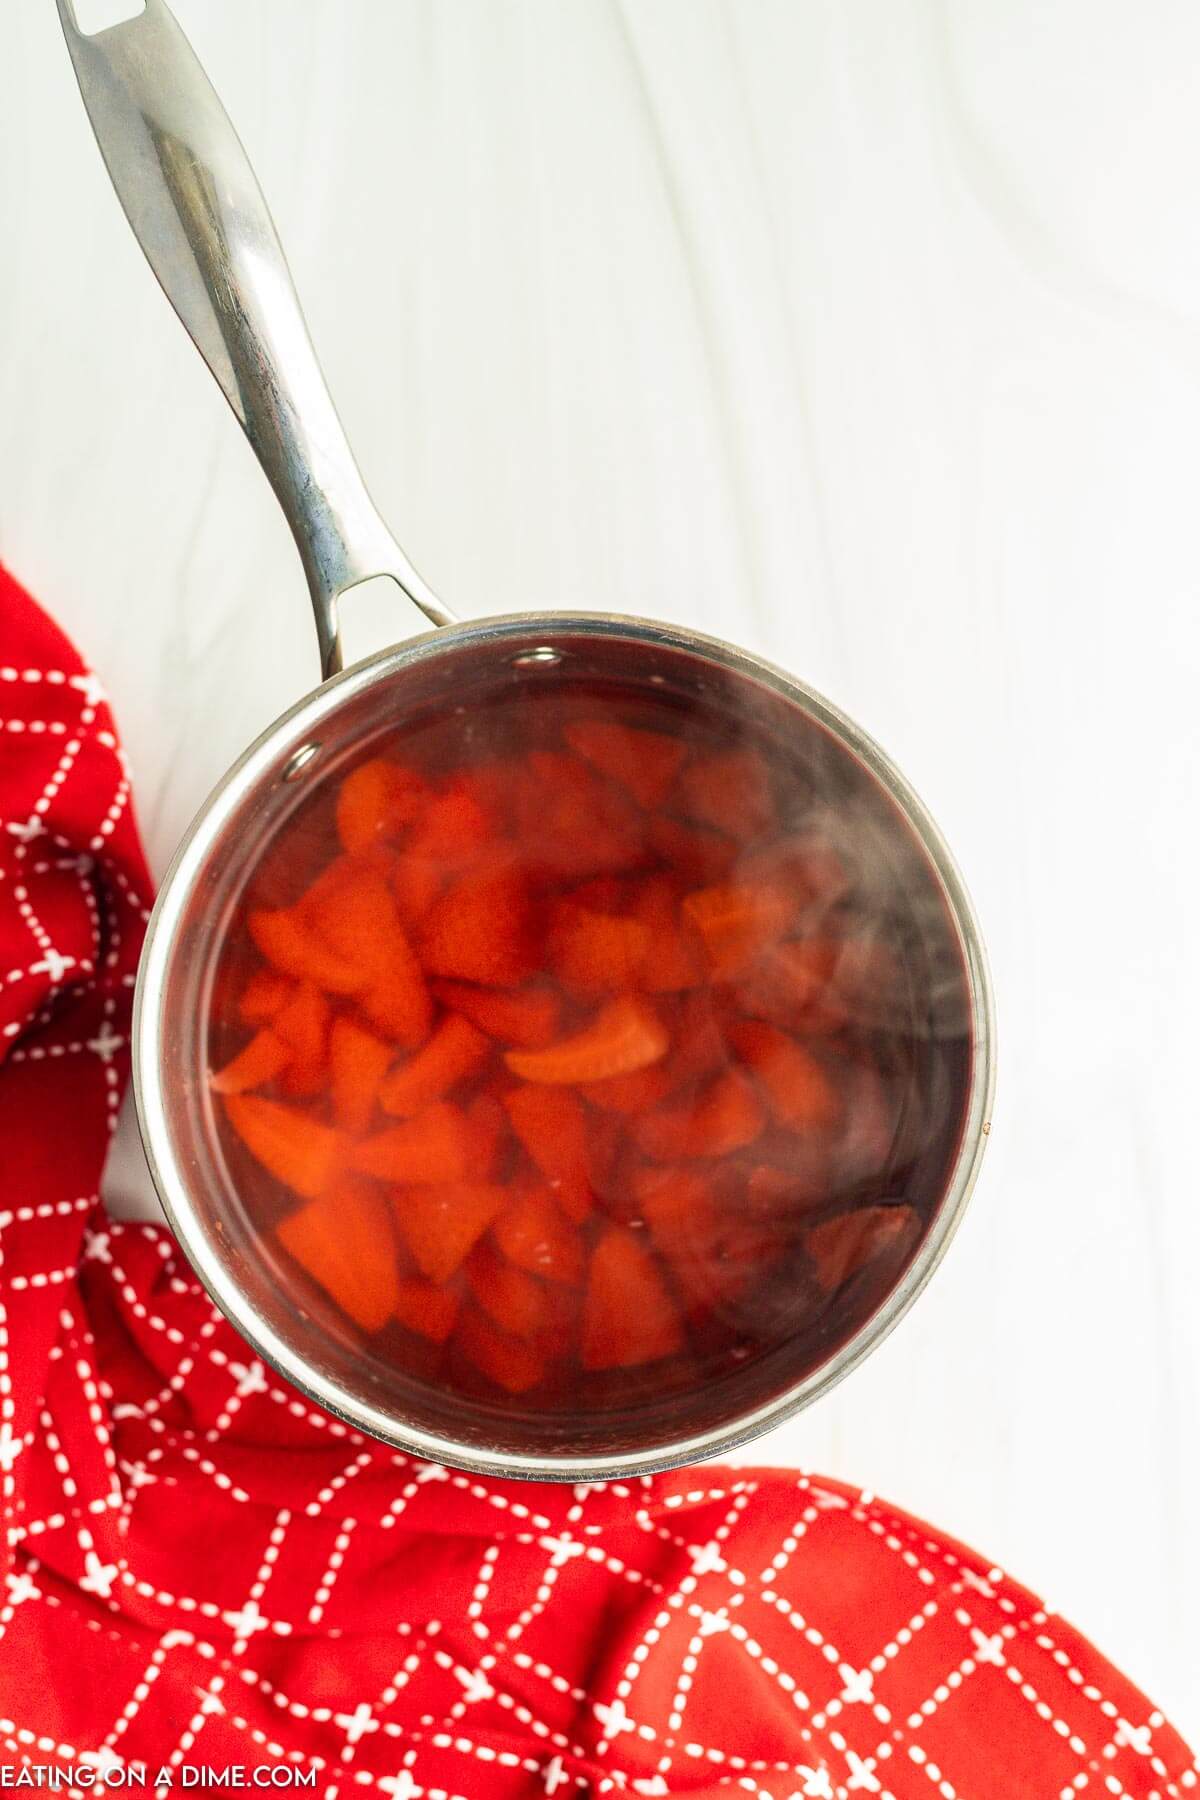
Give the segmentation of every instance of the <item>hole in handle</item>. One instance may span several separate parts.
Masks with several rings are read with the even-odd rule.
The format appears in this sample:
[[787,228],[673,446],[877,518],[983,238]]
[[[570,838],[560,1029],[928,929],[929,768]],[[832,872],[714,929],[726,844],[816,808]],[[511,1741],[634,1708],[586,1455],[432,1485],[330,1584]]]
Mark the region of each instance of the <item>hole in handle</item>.
[[83,36],[93,36],[141,15],[145,9],[145,0],[69,0],[77,29]]
[[414,605],[398,582],[390,576],[381,575],[367,578],[342,592],[336,603],[343,668],[429,629],[429,622]]

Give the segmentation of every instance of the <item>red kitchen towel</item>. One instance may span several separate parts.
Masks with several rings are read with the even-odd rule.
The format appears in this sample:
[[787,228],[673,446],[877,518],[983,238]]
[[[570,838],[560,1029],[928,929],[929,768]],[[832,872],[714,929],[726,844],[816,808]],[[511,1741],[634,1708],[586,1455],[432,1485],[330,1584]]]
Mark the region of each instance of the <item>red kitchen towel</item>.
[[1009,1800],[1081,1795],[1178,1796],[1198,1787],[1194,1759],[1164,1718],[1069,1626],[985,1560],[876,1498],[796,1472],[707,1468],[642,1481],[575,1488],[481,1480],[394,1454],[317,1411],[265,1368],[214,1311],[164,1229],[110,1223],[99,1208],[97,1184],[125,1079],[131,988],[150,894],[120,748],[99,686],[70,645],[12,580],[0,573],[0,1378],[0,1467],[5,1535],[0,1623],[0,1761],[58,1770],[67,1792],[199,1786],[201,1769],[306,1785],[326,1797],[377,1792],[401,1800],[619,1793]]

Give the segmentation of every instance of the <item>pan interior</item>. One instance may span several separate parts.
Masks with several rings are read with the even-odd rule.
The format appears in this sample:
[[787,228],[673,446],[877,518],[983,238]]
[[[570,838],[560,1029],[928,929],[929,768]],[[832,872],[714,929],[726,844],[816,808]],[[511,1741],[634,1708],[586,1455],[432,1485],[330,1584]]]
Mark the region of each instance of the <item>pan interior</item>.
[[[961,921],[942,875],[874,754],[813,697],[747,659],[612,621],[596,626],[560,621],[551,629],[526,620],[505,629],[468,628],[434,636],[335,682],[261,741],[204,814],[168,885],[144,995],[139,1095],[159,1186],[190,1257],[237,1327],[289,1377],[332,1408],[382,1435],[417,1448],[459,1446],[466,1461],[546,1465],[645,1459],[682,1440],[715,1446],[749,1416],[765,1419],[876,1333],[900,1290],[932,1256],[957,1195],[979,1093],[978,999]],[[814,819],[857,869],[903,963],[902,1015],[874,1022],[890,1056],[906,1073],[888,1166],[876,1173],[876,1200],[910,1209],[919,1222],[900,1264],[865,1271],[825,1305],[815,1304],[807,1269],[798,1262],[793,1289],[770,1294],[771,1323],[755,1334],[752,1351],[666,1372],[624,1370],[562,1394],[507,1395],[457,1380],[445,1360],[389,1330],[366,1335],[280,1250],[241,1150],[214,1105],[208,1076],[226,1052],[230,951],[247,911],[279,877],[278,905],[288,901],[288,846],[328,807],[330,794],[354,765],[420,733],[438,733],[472,753],[514,714],[533,730],[552,730],[555,709],[573,694],[613,707],[655,708],[664,719],[701,720],[727,743],[756,747],[768,756],[800,823]]]

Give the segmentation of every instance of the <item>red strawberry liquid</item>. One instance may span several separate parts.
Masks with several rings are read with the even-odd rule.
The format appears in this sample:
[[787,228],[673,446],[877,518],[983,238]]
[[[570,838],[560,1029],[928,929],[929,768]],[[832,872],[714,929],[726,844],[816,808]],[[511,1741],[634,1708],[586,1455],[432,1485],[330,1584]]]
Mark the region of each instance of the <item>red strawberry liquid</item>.
[[655,1408],[722,1381],[762,1396],[816,1366],[869,1317],[911,1261],[943,1192],[961,1135],[970,1067],[967,974],[936,880],[908,829],[870,776],[816,726],[785,744],[732,731],[719,711],[583,683],[525,690],[466,712],[413,722],[320,780],[275,838],[243,898],[219,964],[209,1045],[214,1109],[240,1204],[309,1314],[360,1343],[375,1368],[511,1415],[570,1420]]

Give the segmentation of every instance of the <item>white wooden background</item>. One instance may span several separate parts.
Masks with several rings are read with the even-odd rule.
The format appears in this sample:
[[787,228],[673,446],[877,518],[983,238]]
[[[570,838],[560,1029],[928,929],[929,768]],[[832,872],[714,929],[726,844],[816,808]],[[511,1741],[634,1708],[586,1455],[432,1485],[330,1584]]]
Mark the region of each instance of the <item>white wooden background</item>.
[[[178,12],[235,116],[273,205],[329,376],[374,491],[419,566],[463,615],[560,604],[661,614],[740,640],[797,670],[860,718],[891,750],[945,826],[974,891],[994,958],[1003,1052],[995,1131],[971,1216],[931,1291],[869,1366],[760,1450],[868,1484],[982,1547],[1077,1621],[1195,1737],[1200,1736],[1200,1190],[1196,1170],[1200,942],[1196,695],[1200,577],[1200,9],[1184,0],[428,0],[178,0]],[[193,808],[235,751],[316,677],[300,569],[264,481],[131,240],[94,149],[49,0],[6,6],[0,123],[0,554],[77,636],[110,688],[133,760],[143,826],[160,871]],[[126,1156],[109,1182],[127,1206],[138,1176]]]

